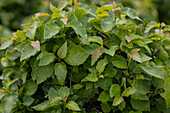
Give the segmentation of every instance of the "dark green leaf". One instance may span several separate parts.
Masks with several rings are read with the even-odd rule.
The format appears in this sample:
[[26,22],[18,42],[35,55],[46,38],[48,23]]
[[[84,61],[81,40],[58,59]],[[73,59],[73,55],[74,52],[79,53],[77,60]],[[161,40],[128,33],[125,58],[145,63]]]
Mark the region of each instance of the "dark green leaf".
[[47,53],[45,54],[44,54],[40,60],[39,65],[40,66],[45,66],[49,64],[54,61],[54,59],[57,57],[52,53]]
[[101,93],[100,94],[98,98],[98,101],[106,102],[110,100],[109,93],[105,91],[104,91]]
[[113,58],[113,62],[112,62],[114,66],[118,67],[116,68],[121,68],[122,69],[127,68],[127,61],[124,57],[119,55],[115,55]]
[[120,85],[116,84],[112,84],[111,88],[110,89],[110,96],[111,98],[115,96],[120,95],[120,90],[121,92]]
[[28,79],[24,85],[24,95],[26,96],[30,96],[34,94],[37,90],[38,86],[37,86],[36,82],[34,82],[31,78],[29,81]]
[[27,96],[23,97],[23,103],[25,106],[29,106],[33,103],[34,99],[30,96]]
[[135,110],[144,111],[150,111],[150,102],[148,101],[143,100],[139,100],[131,99],[130,102],[132,106]]
[[58,97],[58,92],[56,90],[56,88],[55,90],[52,86],[48,92],[48,99],[51,100],[52,100],[56,97]]
[[112,80],[110,78],[106,77],[102,78],[100,78],[98,82],[100,87],[105,90],[109,90],[109,89],[112,84]]
[[110,67],[106,68],[106,70],[104,72],[104,76],[111,77],[115,77],[117,73],[117,70],[111,67]]
[[104,71],[105,67],[108,63],[108,61],[106,57],[104,59],[100,60],[97,64],[96,68],[99,73],[102,73]]
[[165,87],[164,85],[165,91],[165,97],[167,105],[167,108],[170,108],[170,78],[167,78],[165,82]]

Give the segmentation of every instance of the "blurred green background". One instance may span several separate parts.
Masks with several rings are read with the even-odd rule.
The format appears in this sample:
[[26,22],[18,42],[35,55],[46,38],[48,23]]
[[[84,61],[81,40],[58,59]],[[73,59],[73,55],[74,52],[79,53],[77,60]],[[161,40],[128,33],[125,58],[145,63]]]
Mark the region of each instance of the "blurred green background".
[[[11,36],[12,32],[18,30],[16,29],[21,29],[21,27],[22,23],[33,16],[34,16],[35,13],[40,12],[45,12],[50,13],[49,6],[50,1],[56,6],[57,6],[59,1],[62,1],[60,0],[0,0],[0,38],[7,38]],[[135,9],[137,13],[137,14],[141,19],[145,19],[149,21],[153,21],[152,20],[159,22],[163,22],[170,25],[170,7],[169,9],[170,4],[170,0],[114,0],[117,4],[120,3],[122,3],[124,7],[130,7]],[[79,2],[90,4],[95,4],[99,6],[111,3],[114,1],[112,0],[76,0]],[[4,51],[0,51],[0,58],[5,55]],[[3,68],[0,65],[0,75]],[[1,44],[2,43],[0,39],[0,43]]]

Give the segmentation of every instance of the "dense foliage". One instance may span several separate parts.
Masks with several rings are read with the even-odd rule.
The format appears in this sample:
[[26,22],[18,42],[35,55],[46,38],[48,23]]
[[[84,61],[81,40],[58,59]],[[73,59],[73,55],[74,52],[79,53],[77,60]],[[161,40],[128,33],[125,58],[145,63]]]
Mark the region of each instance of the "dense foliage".
[[78,3],[75,0],[67,2],[62,0],[57,8],[50,3],[50,8],[53,13],[52,15],[45,13],[37,13],[34,18],[25,24],[25,31],[17,30],[9,39],[3,39],[4,43],[0,47],[1,50],[6,50],[5,55],[1,60],[1,64],[6,67],[0,77],[1,78],[3,87],[0,95],[2,111],[6,113],[14,112],[18,113],[23,112],[37,112],[70,113],[77,112],[86,113],[105,112],[103,113],[116,112],[132,113],[151,112],[155,113],[164,112],[170,112],[170,76],[169,72],[170,66],[170,62],[169,58],[170,52],[170,39],[167,34],[170,30],[169,26],[162,23],[157,23],[153,21],[149,23],[143,21],[138,17],[133,9],[115,3],[99,7],[92,5],[89,6],[84,4]]

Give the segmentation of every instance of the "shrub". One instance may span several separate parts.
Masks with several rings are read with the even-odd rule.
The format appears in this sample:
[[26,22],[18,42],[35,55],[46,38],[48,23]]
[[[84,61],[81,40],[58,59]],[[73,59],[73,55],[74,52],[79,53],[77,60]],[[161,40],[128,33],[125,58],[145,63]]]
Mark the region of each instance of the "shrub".
[[1,76],[3,88],[2,88],[0,97],[2,109],[4,113],[17,112],[43,112],[64,113],[79,112],[83,113],[87,112],[91,113],[96,112],[125,112],[130,113],[139,112],[170,112],[170,97],[170,79],[169,70],[170,62],[169,57],[170,51],[169,46],[170,40],[165,33],[170,31],[169,26],[162,23],[157,23],[153,21],[149,23],[144,22],[138,17],[133,9],[126,7],[124,7],[120,4],[112,4],[99,7],[92,5],[87,5],[75,2],[75,3],[62,1],[57,8],[50,4],[50,8],[53,13],[52,15],[45,13],[37,13],[34,18],[27,23],[26,22],[24,31],[18,30],[7,40],[0,47],[1,50],[6,50],[6,55],[1,60],[1,64],[6,67]]

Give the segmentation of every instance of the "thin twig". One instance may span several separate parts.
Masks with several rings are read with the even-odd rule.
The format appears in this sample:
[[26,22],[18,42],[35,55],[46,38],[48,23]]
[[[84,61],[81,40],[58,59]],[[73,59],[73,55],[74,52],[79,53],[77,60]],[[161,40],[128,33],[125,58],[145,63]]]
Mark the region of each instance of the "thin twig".
[[42,87],[44,90],[48,92],[48,90],[46,88]]
[[152,55],[152,59],[156,54],[157,53],[161,50],[159,49],[157,49],[156,52],[155,51]]
[[99,113],[101,112],[96,109],[97,108],[92,108],[92,110],[94,110],[98,113]]
[[89,101],[87,102],[90,102],[91,105],[91,99],[94,89],[94,83],[93,85],[92,91],[89,97]]
[[87,100],[75,101],[78,102],[85,102],[90,100],[85,99]]

